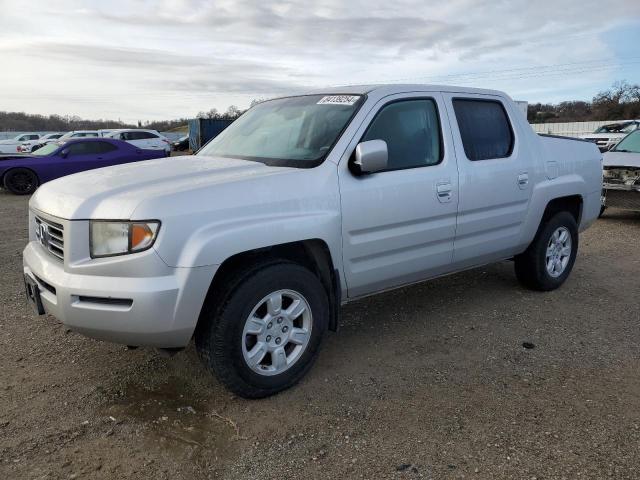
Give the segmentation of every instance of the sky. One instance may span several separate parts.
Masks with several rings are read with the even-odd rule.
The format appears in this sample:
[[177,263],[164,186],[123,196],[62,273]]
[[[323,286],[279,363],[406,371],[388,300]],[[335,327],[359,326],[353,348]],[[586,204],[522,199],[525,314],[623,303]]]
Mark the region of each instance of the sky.
[[0,0],[0,110],[45,114],[78,115],[84,118],[120,119],[129,122],[189,117],[215,107],[222,112],[230,105],[246,108],[251,100],[304,92],[328,86],[380,83],[429,83],[493,88],[505,91],[517,100],[553,102],[575,99],[588,100],[617,80],[640,81],[640,0],[561,0],[327,0],[323,1],[291,0],[276,2],[257,0],[116,0],[100,1],[50,0],[44,1]]

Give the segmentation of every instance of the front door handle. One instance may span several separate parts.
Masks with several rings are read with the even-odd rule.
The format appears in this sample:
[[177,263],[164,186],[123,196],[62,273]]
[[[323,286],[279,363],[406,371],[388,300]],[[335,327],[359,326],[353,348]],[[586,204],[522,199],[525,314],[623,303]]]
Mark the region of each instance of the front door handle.
[[451,201],[452,195],[452,187],[451,183],[447,182],[442,182],[437,184],[436,185],[436,191],[438,199],[441,203],[446,203]]
[[519,188],[524,189],[528,185],[529,181],[528,173],[526,172],[522,172],[518,177],[518,184]]

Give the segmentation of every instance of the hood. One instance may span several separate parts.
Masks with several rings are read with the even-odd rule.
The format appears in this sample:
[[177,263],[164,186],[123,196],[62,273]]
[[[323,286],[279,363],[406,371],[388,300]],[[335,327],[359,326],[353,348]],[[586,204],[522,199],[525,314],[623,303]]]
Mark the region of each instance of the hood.
[[0,154],[0,161],[7,160],[19,159],[32,158],[33,156],[29,154],[16,153],[14,154]]
[[198,191],[203,189],[210,190],[219,186],[240,182],[248,182],[259,178],[296,170],[292,168],[266,166],[262,163],[243,160],[202,156],[176,156],[92,170],[64,177],[45,184],[36,191],[30,202],[30,207],[60,218],[71,220],[84,219],[133,219],[134,212],[141,203],[151,203],[154,199],[162,197],[165,201],[173,196],[193,195],[193,202],[198,202]]
[[640,153],[620,152],[610,151],[603,154],[603,165],[606,167],[610,167],[614,166],[619,167],[635,167],[640,168]]

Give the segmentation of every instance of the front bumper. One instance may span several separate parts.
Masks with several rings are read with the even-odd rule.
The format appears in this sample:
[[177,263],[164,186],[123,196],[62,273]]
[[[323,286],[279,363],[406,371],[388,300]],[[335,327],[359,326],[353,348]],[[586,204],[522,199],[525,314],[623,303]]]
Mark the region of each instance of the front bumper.
[[603,188],[604,206],[613,208],[640,211],[640,186],[632,185],[610,185],[605,183]]
[[[107,341],[129,345],[165,348],[183,347],[187,345],[194,331],[207,292],[215,271],[215,266],[191,268],[168,268],[154,250],[132,255],[131,261],[146,263],[146,270],[153,272],[153,276],[113,276],[118,269],[102,269],[103,275],[90,274],[85,264],[80,272],[73,272],[74,268],[52,256],[36,241],[30,241],[23,253],[24,273],[38,284],[44,309],[73,330],[90,337]],[[122,256],[117,261],[122,262]]]

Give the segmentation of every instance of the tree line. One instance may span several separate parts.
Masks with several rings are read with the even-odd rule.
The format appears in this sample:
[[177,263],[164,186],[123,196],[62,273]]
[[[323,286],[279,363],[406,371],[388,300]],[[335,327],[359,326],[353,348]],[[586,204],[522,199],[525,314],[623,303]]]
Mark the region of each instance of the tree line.
[[107,129],[130,128],[141,128],[154,129],[160,131],[165,131],[186,125],[189,119],[185,118],[170,120],[138,122],[136,124],[124,122],[117,120],[106,120],[102,119],[94,120],[90,120],[84,119],[78,116],[45,115],[29,114],[22,112],[10,112],[0,111],[0,131],[50,131],[63,132],[75,130],[90,130]]
[[[47,115],[31,114],[20,112],[10,112],[0,111],[0,131],[60,131],[109,129],[126,128],[142,128],[166,131],[187,125],[189,118],[154,121],[138,121],[137,124],[129,123],[118,120],[89,120],[76,116]],[[199,112],[195,118],[235,119],[245,112],[232,104],[225,112],[219,112],[215,107],[206,112]],[[258,101],[253,100],[252,106]]]
[[620,81],[613,84],[612,88],[599,92],[590,102],[584,101],[566,101],[555,104],[547,104],[537,103],[528,105],[527,119],[531,123],[597,121],[611,120],[634,119],[640,118],[640,84],[630,84],[625,81]]

